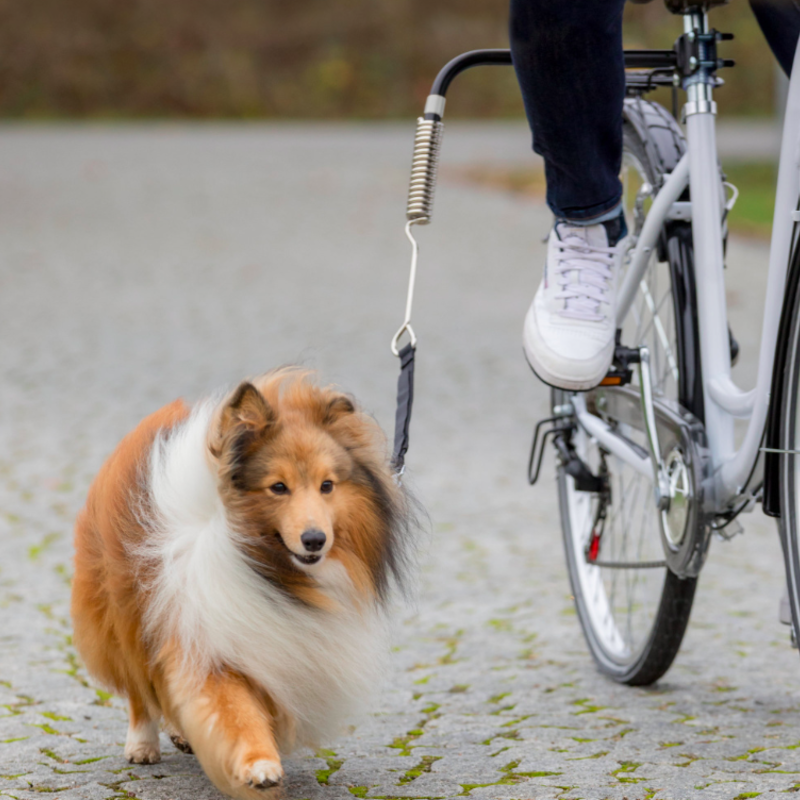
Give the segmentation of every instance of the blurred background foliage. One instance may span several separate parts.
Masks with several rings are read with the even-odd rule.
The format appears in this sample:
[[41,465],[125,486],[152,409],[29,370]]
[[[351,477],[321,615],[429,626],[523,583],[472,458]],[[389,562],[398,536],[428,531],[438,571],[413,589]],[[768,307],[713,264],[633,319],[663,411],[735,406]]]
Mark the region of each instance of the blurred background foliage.
[[[0,115],[5,118],[343,118],[388,119],[418,115],[436,71],[452,56],[475,47],[507,47],[507,0],[187,0],[0,0]],[[726,71],[727,86],[716,95],[722,110],[742,115],[771,114],[775,104],[775,67],[745,0],[735,0],[712,15],[716,28],[734,31],[738,39],[725,47],[725,55],[736,58],[741,67]],[[523,110],[511,69],[497,68],[468,72],[451,93],[447,117],[519,117]],[[630,47],[670,47],[682,26],[659,2],[626,8],[626,45]]]

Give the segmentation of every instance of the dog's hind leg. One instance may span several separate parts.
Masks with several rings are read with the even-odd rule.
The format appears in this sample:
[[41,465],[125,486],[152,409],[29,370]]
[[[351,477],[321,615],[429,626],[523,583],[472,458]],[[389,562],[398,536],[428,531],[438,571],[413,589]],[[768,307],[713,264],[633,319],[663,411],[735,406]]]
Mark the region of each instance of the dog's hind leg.
[[169,731],[170,738],[174,746],[180,751],[186,754],[194,754],[191,746],[187,739],[182,734],[173,731]]
[[154,764],[161,762],[158,719],[152,716],[144,702],[136,694],[132,693],[129,698],[129,724],[124,753],[129,762],[140,764]]
[[165,675],[170,689],[170,714],[187,740],[209,778],[224,793],[243,800],[249,800],[280,783],[284,774],[273,730],[273,720],[263,700],[244,677],[231,671],[223,671],[206,677],[201,686],[187,684],[178,676]]

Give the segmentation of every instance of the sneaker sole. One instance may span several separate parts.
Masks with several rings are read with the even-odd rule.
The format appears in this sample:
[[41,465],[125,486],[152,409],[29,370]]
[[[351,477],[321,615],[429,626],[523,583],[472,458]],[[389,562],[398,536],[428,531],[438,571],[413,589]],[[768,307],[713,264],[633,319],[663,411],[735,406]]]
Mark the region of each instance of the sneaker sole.
[[546,385],[552,388],[565,391],[580,392],[584,392],[589,391],[599,386],[606,373],[598,380],[589,382],[585,381],[578,382],[574,381],[563,381],[558,384],[544,377],[541,373],[534,365],[529,357],[525,347],[523,346],[523,354],[528,365],[531,370],[538,379]]

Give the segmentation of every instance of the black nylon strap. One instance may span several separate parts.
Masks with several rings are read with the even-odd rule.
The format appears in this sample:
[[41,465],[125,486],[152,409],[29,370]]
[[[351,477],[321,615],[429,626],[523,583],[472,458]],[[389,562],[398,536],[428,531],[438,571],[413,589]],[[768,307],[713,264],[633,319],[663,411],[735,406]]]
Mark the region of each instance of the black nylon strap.
[[394,446],[392,460],[392,466],[397,473],[403,473],[405,457],[409,444],[409,430],[412,410],[414,387],[414,368],[415,348],[410,342],[399,351],[401,367],[397,388],[397,408],[396,412]]

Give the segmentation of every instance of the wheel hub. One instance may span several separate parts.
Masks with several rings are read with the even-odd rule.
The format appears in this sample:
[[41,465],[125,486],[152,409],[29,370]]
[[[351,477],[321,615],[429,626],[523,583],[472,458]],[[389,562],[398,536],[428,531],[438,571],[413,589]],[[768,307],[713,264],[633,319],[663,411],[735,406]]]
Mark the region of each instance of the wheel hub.
[[665,462],[668,490],[668,500],[667,508],[661,511],[661,520],[662,528],[667,545],[674,551],[678,550],[683,542],[686,535],[692,493],[691,480],[688,468],[679,449],[675,447],[669,454]]

